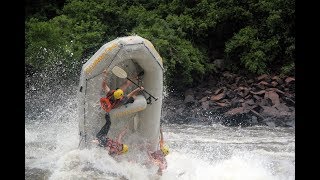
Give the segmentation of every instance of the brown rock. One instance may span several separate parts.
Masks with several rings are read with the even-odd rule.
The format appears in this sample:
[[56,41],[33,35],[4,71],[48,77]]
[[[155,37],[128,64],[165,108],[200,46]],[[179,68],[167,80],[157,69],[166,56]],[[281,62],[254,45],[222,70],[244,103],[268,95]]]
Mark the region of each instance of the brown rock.
[[198,93],[197,93],[195,97],[195,99],[199,101],[200,100],[203,98],[202,94]]
[[279,105],[280,103],[279,95],[275,92],[273,91],[267,91],[265,94],[264,98],[266,99],[270,99],[271,100],[273,105]]
[[282,111],[280,111],[279,114],[279,116],[291,116],[294,114],[292,112]]
[[226,84],[227,89],[231,89],[235,86],[233,86],[234,84],[234,82],[233,84]]
[[226,78],[232,78],[230,79],[234,78],[235,75],[227,71],[226,71],[221,75]]
[[262,90],[266,89],[266,87],[262,84],[255,84],[256,86],[257,87]]
[[274,80],[281,79],[279,77],[275,75],[276,76],[274,76],[270,79]]
[[[268,99],[262,99],[257,103],[261,106],[271,106],[271,102],[272,103],[270,99],[268,102]],[[270,102],[269,103],[269,101],[270,101]]]
[[247,88],[245,88],[243,92],[243,95],[246,96],[249,94],[250,90]]
[[250,91],[250,93],[254,94],[255,95],[260,95],[265,94],[266,91],[265,90],[261,90],[257,92]]
[[238,87],[237,86],[234,82],[233,85],[232,83],[230,89],[233,90],[234,90]]
[[244,87],[248,86],[247,82],[243,81],[245,82],[241,82],[240,81],[239,86],[246,86]]
[[227,91],[226,92],[226,97],[230,99],[234,98],[236,94],[234,91],[229,90]]
[[286,84],[288,84],[293,81],[295,81],[295,78],[289,77],[288,76],[285,80]]
[[240,104],[242,105],[241,106],[245,109],[246,109],[251,106],[249,105],[245,102],[244,102]]
[[277,76],[273,76],[272,79],[273,80],[277,82],[279,84],[283,84],[283,80],[279,77]]
[[245,89],[246,89],[246,87],[240,86],[235,90],[237,91],[241,91]]
[[275,91],[282,94],[284,94],[286,93],[282,91],[277,88],[269,88],[265,90],[270,91]]
[[214,95],[217,95],[219,93],[224,89],[222,88],[218,88],[220,89],[215,90]]
[[290,106],[294,106],[295,105],[295,101],[288,97],[284,97],[283,100]]
[[253,94],[253,98],[257,100],[260,100],[262,98],[260,96],[254,95]]
[[244,97],[244,93],[243,92],[239,92],[237,93],[240,97]]
[[232,109],[226,112],[225,114],[228,115],[242,114],[245,113],[244,107],[239,107]]
[[264,106],[262,106],[263,110],[261,114],[265,116],[274,116],[272,117],[276,116],[280,116],[280,112],[274,107]]
[[265,81],[262,81],[258,83],[258,84],[266,86],[267,86],[271,85]]
[[216,104],[222,107],[225,107],[229,105],[228,103],[220,102],[216,102]]
[[202,98],[199,102],[204,102],[211,99],[210,98],[210,97],[206,96]]
[[250,94],[245,97],[244,98],[244,99],[248,99],[252,97]]
[[204,101],[206,102],[202,102],[201,105],[204,110],[210,109],[209,108],[209,101]]
[[274,88],[275,87],[279,84],[275,81],[272,81],[271,84]]
[[265,118],[253,109],[249,110],[254,113],[256,115],[263,119]]
[[240,105],[239,99],[236,97],[232,99],[231,98],[230,105],[235,107]]
[[262,74],[264,75],[261,75],[258,77],[257,78],[258,81],[267,79],[268,77],[268,75],[266,74]]
[[235,84],[239,84],[238,83],[241,78],[242,77],[236,77]]
[[257,107],[257,105],[255,105],[255,104],[252,100],[252,104],[251,102],[246,102],[248,101],[245,102],[241,104],[245,111],[248,112],[252,109]]
[[251,108],[257,112],[262,112],[263,108],[259,105],[255,105],[254,108]]
[[275,106],[275,108],[281,112],[289,112],[290,111],[289,107],[288,107],[283,103],[281,103]]
[[249,105],[254,105],[255,103],[253,99],[249,99],[251,100],[247,100],[243,103],[245,103]]
[[244,97],[248,95],[250,91],[247,87],[240,86],[235,90],[239,96]]
[[225,97],[225,93],[224,92],[220,93],[221,94],[211,96],[211,98],[210,99],[214,101],[217,101],[223,99]]
[[255,81],[251,79],[246,82],[249,84],[251,84]]
[[229,103],[229,100],[225,99],[222,99],[218,102]]

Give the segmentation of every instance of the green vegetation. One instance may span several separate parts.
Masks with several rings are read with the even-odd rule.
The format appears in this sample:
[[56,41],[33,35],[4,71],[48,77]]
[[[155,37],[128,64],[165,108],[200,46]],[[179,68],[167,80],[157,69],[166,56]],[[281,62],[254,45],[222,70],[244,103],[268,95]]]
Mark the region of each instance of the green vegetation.
[[[295,67],[295,0],[246,0],[242,1],[232,0],[74,0],[58,1],[41,0],[37,1],[27,1],[26,12],[26,65],[39,70],[61,65],[75,69],[88,59],[104,44],[118,37],[136,34],[151,41],[162,57],[166,71],[166,85],[173,86],[178,89],[194,85],[202,81],[205,77],[216,72],[213,62],[216,59],[225,59],[229,70],[236,72],[243,71],[254,74],[271,73],[280,73],[286,75],[293,75]],[[177,83],[176,77],[180,77]]]

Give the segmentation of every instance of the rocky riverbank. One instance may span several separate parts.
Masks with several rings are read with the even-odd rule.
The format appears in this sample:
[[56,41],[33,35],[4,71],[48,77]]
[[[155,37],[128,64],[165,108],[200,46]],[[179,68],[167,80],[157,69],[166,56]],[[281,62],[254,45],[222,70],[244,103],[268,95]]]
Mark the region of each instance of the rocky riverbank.
[[207,124],[216,123],[220,123],[227,126],[241,126],[264,125],[272,127],[295,127],[295,77],[286,77],[278,75],[269,75],[265,74],[257,77],[248,77],[235,74],[226,71],[215,76],[208,77],[204,83],[198,86],[187,90],[183,93],[172,92],[164,99],[163,104],[162,121],[173,123],[202,123]]

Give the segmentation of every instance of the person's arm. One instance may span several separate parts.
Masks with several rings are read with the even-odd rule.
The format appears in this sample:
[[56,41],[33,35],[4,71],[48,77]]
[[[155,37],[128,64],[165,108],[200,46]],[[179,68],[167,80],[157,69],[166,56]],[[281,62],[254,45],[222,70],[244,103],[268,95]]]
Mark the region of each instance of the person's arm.
[[150,161],[154,160],[153,159],[152,154],[153,153],[150,148],[151,148],[151,144],[149,142],[146,146],[147,153]]
[[102,90],[106,93],[104,94],[109,94],[107,93],[111,90],[110,89],[107,84],[106,82],[107,70],[104,70],[103,73],[104,79],[103,77],[102,86]]
[[[121,88],[124,92],[128,87],[129,86],[133,83],[133,82],[128,79],[120,86],[120,90]],[[131,79],[136,80],[138,81],[139,79],[139,75],[137,75]]]
[[162,128],[160,128],[160,140],[159,145],[160,143],[160,148],[163,148],[164,144],[163,135]]
[[145,87],[140,87],[138,88],[137,88],[127,95],[128,99],[131,97],[135,98],[138,93],[139,92],[145,89],[143,88]]
[[122,137],[123,137],[126,132],[128,127],[127,127],[123,130],[122,131],[119,135],[117,139],[117,142],[121,144]]
[[132,82],[128,80],[124,82],[120,87],[121,90],[125,91],[128,87],[129,86],[133,83]]
[[151,154],[151,151],[147,150],[147,153],[150,161],[152,161],[153,158]]
[[107,93],[111,90],[110,89],[107,85],[105,81],[103,81],[102,84],[102,90],[106,93],[104,94],[109,94]]

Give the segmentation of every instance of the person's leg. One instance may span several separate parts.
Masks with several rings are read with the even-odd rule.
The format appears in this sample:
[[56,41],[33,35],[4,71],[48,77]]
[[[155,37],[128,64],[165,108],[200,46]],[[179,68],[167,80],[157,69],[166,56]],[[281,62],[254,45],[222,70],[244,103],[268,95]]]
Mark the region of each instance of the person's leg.
[[97,134],[96,137],[98,138],[99,144],[100,146],[104,146],[106,144],[108,131],[109,131],[111,123],[109,113],[106,113],[105,117],[106,121],[106,123]]

